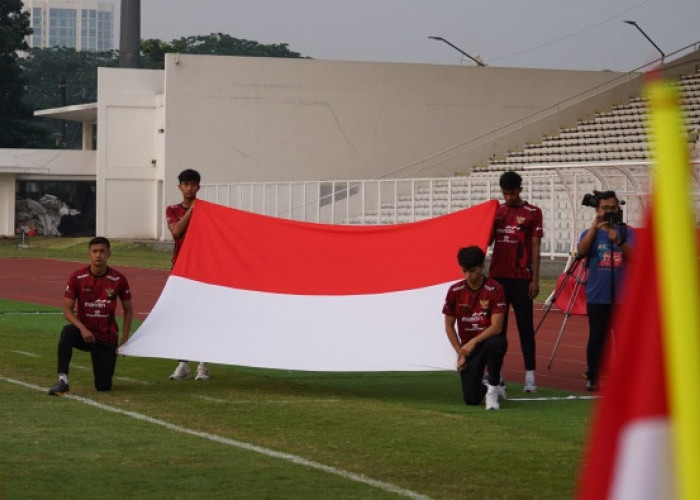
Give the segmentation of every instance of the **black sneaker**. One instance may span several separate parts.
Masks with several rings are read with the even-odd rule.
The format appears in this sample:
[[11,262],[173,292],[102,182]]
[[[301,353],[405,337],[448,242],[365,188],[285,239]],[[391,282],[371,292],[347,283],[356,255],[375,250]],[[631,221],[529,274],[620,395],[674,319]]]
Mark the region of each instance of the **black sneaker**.
[[69,384],[62,380],[59,380],[48,392],[49,395],[53,395],[62,396],[69,392],[70,388],[69,389]]
[[594,392],[599,390],[598,382],[591,379],[588,379],[586,383],[586,390],[589,391]]

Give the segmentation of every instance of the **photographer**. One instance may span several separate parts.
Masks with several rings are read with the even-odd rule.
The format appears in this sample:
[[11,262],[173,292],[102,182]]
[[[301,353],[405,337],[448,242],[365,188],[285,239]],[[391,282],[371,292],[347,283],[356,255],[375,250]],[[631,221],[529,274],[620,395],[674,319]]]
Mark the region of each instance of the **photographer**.
[[630,259],[636,240],[634,230],[622,222],[622,211],[615,191],[595,192],[584,197],[582,205],[596,208],[596,215],[590,228],[582,232],[578,246],[579,255],[588,258],[589,276],[586,285],[587,308],[589,324],[589,337],[587,347],[587,380],[586,389],[590,391],[598,391],[599,369],[609,331],[613,305],[619,297],[620,286],[624,277],[624,270]]

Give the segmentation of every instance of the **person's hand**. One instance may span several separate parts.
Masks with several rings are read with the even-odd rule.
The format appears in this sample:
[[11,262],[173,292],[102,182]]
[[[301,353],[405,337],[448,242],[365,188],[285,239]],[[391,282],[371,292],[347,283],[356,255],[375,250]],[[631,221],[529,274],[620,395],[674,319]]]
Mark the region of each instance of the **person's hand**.
[[610,240],[614,242],[615,244],[619,245],[621,244],[618,230],[614,227],[612,227],[609,231],[608,233]]
[[528,288],[528,296],[530,300],[534,300],[537,296],[539,293],[539,285],[536,281],[531,281]]
[[466,359],[466,355],[465,357],[462,353],[458,354],[457,365],[457,369],[458,371],[462,371],[466,368],[467,364]]
[[609,226],[608,222],[605,219],[603,215],[596,215],[596,216],[591,227],[591,229],[607,229]]
[[84,342],[89,344],[97,342],[96,341],[95,336],[93,335],[91,331],[86,328],[82,328],[80,331],[81,335],[83,338]]

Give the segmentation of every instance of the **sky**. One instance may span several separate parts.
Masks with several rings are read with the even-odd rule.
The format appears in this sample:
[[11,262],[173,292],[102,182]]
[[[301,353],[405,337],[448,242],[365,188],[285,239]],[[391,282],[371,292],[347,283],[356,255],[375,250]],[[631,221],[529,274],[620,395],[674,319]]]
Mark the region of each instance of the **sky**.
[[[632,20],[667,54],[700,41],[700,0],[328,0],[141,0],[141,38],[157,38],[167,41],[184,36],[223,33],[265,44],[287,43],[290,50],[317,59],[458,65],[474,63],[442,41],[430,40],[428,36],[440,36],[474,57],[478,56],[490,66],[562,69],[630,71],[650,62],[661,55],[635,26],[625,24],[623,20]],[[121,0],[114,0],[117,20]]]

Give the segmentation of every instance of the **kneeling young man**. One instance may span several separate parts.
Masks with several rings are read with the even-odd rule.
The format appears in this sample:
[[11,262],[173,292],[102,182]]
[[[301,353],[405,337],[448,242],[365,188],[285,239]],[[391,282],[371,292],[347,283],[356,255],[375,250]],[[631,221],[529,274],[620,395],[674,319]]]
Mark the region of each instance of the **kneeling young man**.
[[[454,284],[449,288],[443,310],[445,318],[445,329],[449,340],[457,354],[457,369],[460,373],[464,402],[468,405],[478,405],[486,395],[486,410],[499,410],[498,398],[506,399],[505,386],[501,385],[501,370],[507,347],[507,341],[502,329],[506,307],[504,292],[501,285],[483,274],[485,254],[477,245],[459,249],[457,258],[465,279]],[[488,366],[488,386],[481,381]]]
[[[79,269],[72,273],[65,290],[63,313],[69,324],[62,329],[58,347],[58,370],[59,380],[49,391],[49,395],[63,395],[69,391],[68,374],[73,348],[91,353],[95,389],[99,391],[111,391],[117,355],[117,347],[128,340],[133,316],[130,289],[126,276],[106,265],[111,254],[109,239],[102,237],[95,237],[89,243],[89,255],[90,265]],[[117,299],[121,300],[124,313],[121,341],[119,341],[117,324],[115,318]]]

